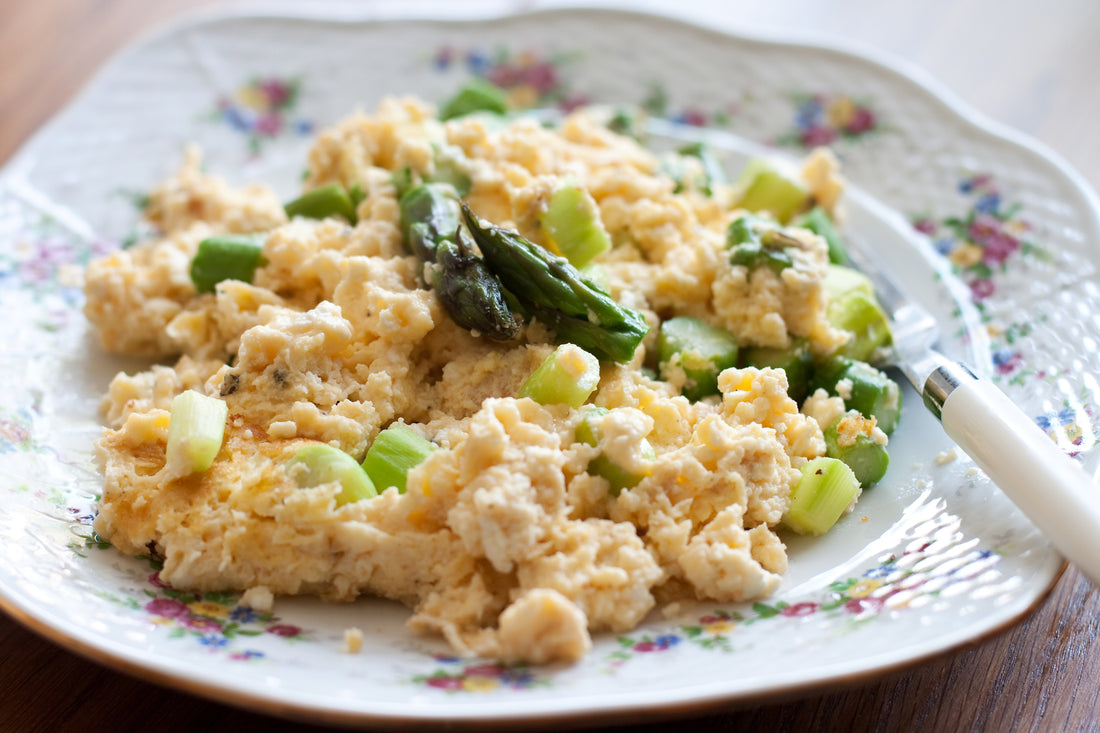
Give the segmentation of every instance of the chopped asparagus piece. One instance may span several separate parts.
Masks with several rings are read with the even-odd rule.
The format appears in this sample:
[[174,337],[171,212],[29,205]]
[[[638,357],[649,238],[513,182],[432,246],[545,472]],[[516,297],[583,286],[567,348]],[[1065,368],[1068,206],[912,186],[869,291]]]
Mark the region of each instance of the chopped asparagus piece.
[[834,264],[829,264],[827,269],[823,284],[826,294],[830,300],[839,298],[850,292],[858,292],[874,297],[874,287],[872,282],[866,274],[846,266]]
[[851,468],[862,488],[869,488],[875,485],[886,473],[890,461],[886,446],[873,438],[874,420],[867,418],[855,411],[851,411],[837,420],[823,432],[826,445],[826,455],[841,460]]
[[833,356],[817,366],[812,387],[825,389],[830,395],[839,395],[844,401],[847,410],[856,410],[866,417],[874,417],[879,428],[888,435],[892,434],[898,423],[901,412],[901,393],[897,383],[884,373],[867,363],[840,356]]
[[658,338],[658,353],[660,374],[667,380],[672,371],[678,368],[683,370],[687,379],[681,392],[693,402],[710,395],[719,394],[717,380],[719,373],[726,369],[737,365],[738,345],[735,337],[728,332],[691,317],[675,317],[662,322]]
[[762,266],[767,266],[777,273],[793,264],[790,254],[785,250],[789,247],[801,247],[800,242],[784,232],[772,221],[751,215],[740,217],[732,222],[727,229],[727,246],[730,250],[730,264],[744,266],[751,271]]
[[[619,496],[622,490],[634,488],[647,474],[630,471],[610,459],[602,450],[598,455],[591,459],[587,467],[587,473],[605,478],[609,484],[609,491],[612,496]],[[576,429],[575,440],[595,447],[599,445],[601,433],[597,424],[611,411],[601,407],[594,407],[588,410]],[[654,460],[655,453],[649,441],[643,438],[639,447],[642,454],[647,460]]]
[[434,164],[434,170],[429,179],[432,182],[451,184],[459,198],[465,196],[470,190],[472,183],[470,176],[460,160],[461,152],[454,153],[453,145],[447,148],[437,145],[433,145],[434,154],[433,158]]
[[443,121],[477,112],[488,112],[493,114],[502,115],[507,113],[509,109],[507,94],[502,89],[482,78],[475,77],[462,87],[459,92],[442,106],[439,112],[439,119]]
[[166,463],[178,476],[205,471],[211,466],[222,446],[226,420],[228,416],[228,406],[223,400],[205,395],[193,390],[187,390],[174,397],[171,403],[166,454]]
[[315,219],[322,219],[333,216],[341,217],[353,225],[357,222],[356,205],[348,191],[342,186],[336,183],[331,183],[306,192],[299,197],[287,203],[284,207],[287,216],[291,218],[298,216]]
[[646,137],[644,122],[644,111],[636,109],[618,109],[613,112],[607,122],[608,129],[618,134],[628,136],[640,141]]
[[860,492],[860,485],[850,467],[838,459],[827,457],[820,457],[807,462],[801,469],[802,474],[791,493],[790,505],[782,523],[800,534],[820,535],[829,530],[852,504]]
[[598,255],[610,249],[610,239],[601,221],[599,209],[595,201],[586,190],[577,186],[563,186],[552,194],[546,208],[538,219],[544,228],[551,245],[575,267],[582,268]]
[[521,303],[524,309],[553,330],[558,343],[574,343],[600,359],[626,363],[633,359],[635,351],[649,329],[641,313],[620,305],[567,261],[528,241],[515,232],[486,223],[482,224],[468,207],[463,203],[463,218],[490,269],[500,280],[506,290]]
[[598,359],[574,344],[561,344],[543,361],[528,378],[521,387],[518,396],[530,398],[541,404],[564,404],[576,408],[583,404],[597,387],[600,376],[600,368]]
[[384,489],[395,485],[401,494],[406,491],[408,471],[427,458],[437,447],[406,425],[396,422],[380,432],[373,441],[362,463],[362,468],[376,487]]
[[357,461],[350,455],[339,449],[327,444],[318,443],[301,447],[293,456],[287,468],[302,466],[296,473],[297,482],[300,487],[306,488],[339,481],[342,490],[334,497],[338,507],[349,503],[376,496],[378,492],[374,484]]
[[810,194],[802,184],[783,174],[766,161],[756,160],[749,163],[742,175],[745,186],[742,194],[735,206],[754,212],[770,212],[780,223],[786,223],[796,214],[807,207],[812,201]]
[[[398,201],[402,200],[405,194],[409,192],[418,183],[410,166],[404,166],[392,172],[391,179]],[[402,216],[404,219],[404,211],[402,211]]]
[[266,263],[262,254],[262,235],[220,235],[207,238],[200,242],[190,266],[190,277],[198,293],[214,292],[218,283],[224,280],[236,280],[251,283],[256,269]]
[[788,394],[795,402],[800,403],[808,396],[813,372],[813,358],[807,339],[795,338],[787,348],[753,346],[741,348],[739,356],[739,366],[748,366],[760,368],[766,367],[784,369],[788,382]]
[[847,249],[842,237],[826,211],[820,207],[816,206],[794,220],[791,224],[810,230],[825,239],[828,247],[828,255],[830,263],[843,265],[848,260]]
[[849,341],[842,346],[839,353],[844,356],[860,361],[870,361],[873,354],[880,348],[890,343],[891,339],[890,323],[885,313],[874,297],[859,291],[850,291],[828,302],[826,317],[830,324],[851,334]]
[[694,142],[681,147],[674,153],[669,153],[663,156],[660,162],[660,169],[675,182],[674,193],[680,193],[686,190],[692,190],[708,196],[712,196],[714,184],[726,183],[726,176],[720,164],[706,145],[700,142]]
[[703,169],[703,178],[698,188],[708,196],[712,194],[713,186],[727,183],[727,176],[720,162],[709,147],[701,142],[693,142],[679,148],[677,152],[682,156],[697,158],[701,162]]

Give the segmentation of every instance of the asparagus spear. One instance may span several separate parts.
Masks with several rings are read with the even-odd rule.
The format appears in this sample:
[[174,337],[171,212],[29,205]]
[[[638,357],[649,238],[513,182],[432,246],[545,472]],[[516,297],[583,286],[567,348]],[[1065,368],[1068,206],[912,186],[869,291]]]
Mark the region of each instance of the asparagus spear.
[[459,202],[450,184],[428,183],[409,189],[400,199],[402,226],[406,247],[424,263],[423,276],[425,284],[434,289],[447,312],[458,325],[500,341],[510,340],[518,334],[521,323],[513,314],[499,280],[475,253],[469,235],[461,226]]
[[432,268],[431,283],[453,319],[460,325],[480,332],[497,341],[505,341],[515,337],[522,323],[514,315],[499,281],[472,249],[468,234],[460,228],[453,240],[443,239],[436,248],[436,267]]
[[504,287],[536,318],[553,329],[559,343],[573,343],[603,360],[629,362],[649,329],[640,313],[620,305],[567,261],[530,242],[515,232],[490,224],[482,224],[467,205],[462,203],[462,216],[487,265],[497,276]]

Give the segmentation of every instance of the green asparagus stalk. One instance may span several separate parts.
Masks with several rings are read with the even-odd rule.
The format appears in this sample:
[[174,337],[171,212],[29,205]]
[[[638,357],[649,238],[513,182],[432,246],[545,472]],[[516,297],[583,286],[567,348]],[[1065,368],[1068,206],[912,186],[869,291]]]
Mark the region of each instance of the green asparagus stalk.
[[487,265],[506,289],[535,317],[554,330],[558,343],[574,343],[600,359],[624,363],[632,360],[637,347],[649,329],[640,313],[620,305],[567,261],[530,242],[515,232],[489,224],[482,224],[466,204],[462,204],[462,216]]
[[256,269],[264,265],[266,261],[262,252],[263,235],[251,234],[215,235],[203,240],[199,244],[189,270],[190,277],[197,291],[201,293],[215,293],[217,283],[230,279],[251,283]]
[[315,219],[322,219],[332,216],[340,216],[353,225],[357,223],[356,208],[356,203],[349,191],[339,184],[331,183],[306,192],[297,198],[285,204],[284,209],[288,217],[298,216]]
[[451,185],[443,183],[425,183],[410,189],[400,199],[401,222],[407,248],[424,263],[423,276],[425,284],[434,289],[447,312],[458,325],[500,341],[510,340],[518,334],[521,323],[513,314],[500,281],[475,253],[469,236],[461,226],[459,201]]

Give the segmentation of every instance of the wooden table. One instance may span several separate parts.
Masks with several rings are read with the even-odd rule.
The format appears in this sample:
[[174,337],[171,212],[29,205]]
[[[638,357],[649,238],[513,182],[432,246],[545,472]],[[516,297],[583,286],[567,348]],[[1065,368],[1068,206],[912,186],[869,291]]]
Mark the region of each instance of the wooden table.
[[[818,2],[811,0],[775,0],[769,3],[729,3],[726,11],[691,6],[696,13],[733,12],[750,28],[819,31],[888,52],[921,67],[984,114],[1039,139],[1071,162],[1093,187],[1100,185],[1100,91],[1095,78],[1100,65],[1100,4],[1092,0],[1059,0],[1043,3],[1008,0],[946,0],[920,3]],[[719,710],[681,722],[685,730],[1100,730],[1100,645],[1092,646],[1100,626],[1100,593],[1071,568],[1030,618],[991,639],[977,641],[970,647],[857,686],[749,709]],[[277,730],[294,727],[291,723],[209,702],[104,669],[42,639],[0,613],[0,730],[247,730],[251,724]],[[112,52],[158,23],[196,7],[240,5],[232,0],[6,0],[0,4],[0,161],[6,160],[38,126],[58,110]],[[665,730],[668,724],[652,723],[622,730]]]

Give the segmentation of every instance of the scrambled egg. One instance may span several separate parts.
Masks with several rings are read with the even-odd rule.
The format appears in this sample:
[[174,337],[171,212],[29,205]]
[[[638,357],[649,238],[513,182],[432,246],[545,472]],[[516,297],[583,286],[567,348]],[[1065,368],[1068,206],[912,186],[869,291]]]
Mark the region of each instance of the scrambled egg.
[[[681,385],[657,380],[642,369],[662,318],[687,314],[729,330],[744,344],[783,346],[794,336],[806,338],[818,354],[828,353],[846,338],[827,324],[822,279],[828,258],[823,240],[801,230],[793,265],[779,273],[730,265],[723,234],[734,214],[722,196],[677,190],[655,155],[584,114],[571,115],[555,130],[523,119],[502,127],[476,116],[439,123],[428,106],[413,100],[386,100],[374,114],[354,116],[320,135],[310,154],[307,190],[332,181],[364,190],[355,227],[338,220],[287,219],[280,201],[263,186],[237,190],[203,172],[193,151],[178,174],[151,193],[147,214],[160,236],[92,263],[86,271],[87,314],[106,349],[174,363],[115,377],[103,402],[108,426],[96,452],[106,481],[94,529],[122,552],[163,557],[162,579],[181,589],[247,591],[251,598],[305,593],[340,602],[368,593],[410,605],[410,628],[441,635],[459,652],[534,663],[578,660],[590,647],[591,632],[631,630],[656,606],[688,599],[739,602],[773,593],[787,566],[785,547],[775,532],[803,463],[825,452],[820,424],[788,398],[782,370],[730,369],[719,375],[720,396],[693,403],[679,395]],[[441,149],[461,163],[473,184],[466,199],[480,216],[542,244],[537,215],[553,188],[566,178],[589,191],[615,247],[600,258],[616,301],[641,311],[652,328],[631,364],[603,363],[598,389],[580,409],[514,398],[523,382],[553,349],[552,333],[533,321],[513,343],[494,342],[456,326],[420,279],[418,263],[404,248],[392,172],[405,167],[430,176]],[[361,459],[379,430],[399,420],[440,447],[410,472],[404,494],[392,487],[373,499],[337,505],[338,483],[300,489],[287,465],[305,443],[325,442]],[[230,407],[224,443],[210,470],[177,477],[165,463],[170,400],[188,388],[223,399]],[[214,293],[197,294],[187,270],[200,239],[226,232],[264,232],[263,261],[252,282],[222,281]],[[643,479],[617,495],[585,466],[601,450]],[[830,157],[814,155],[804,176],[819,202],[834,205],[840,188]],[[574,431],[592,404],[605,408],[597,447],[575,440]],[[637,449],[645,437],[653,452]]]

